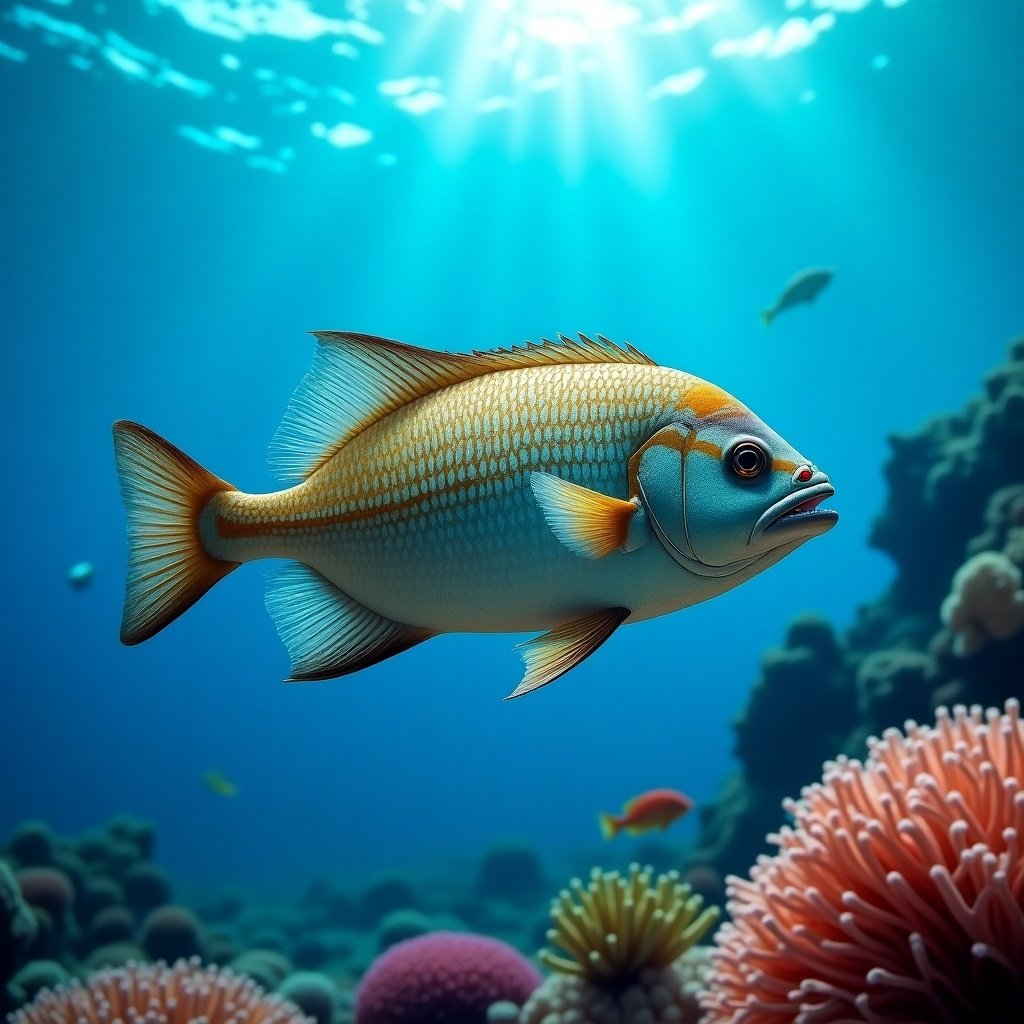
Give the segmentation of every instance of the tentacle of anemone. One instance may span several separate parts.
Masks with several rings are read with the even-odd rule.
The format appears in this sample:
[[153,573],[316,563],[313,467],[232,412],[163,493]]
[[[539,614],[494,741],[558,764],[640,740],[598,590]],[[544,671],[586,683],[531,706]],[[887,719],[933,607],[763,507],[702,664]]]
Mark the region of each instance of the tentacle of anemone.
[[702,997],[708,1023],[787,1024],[856,1019],[884,1024],[910,1019],[945,1021],[981,1018],[997,1000],[1014,1000],[1024,1020],[1024,983],[1013,966],[1024,961],[1024,729],[1017,700],[1010,700],[1003,711],[961,707],[938,711],[933,727],[908,722],[903,733],[892,728],[869,742],[865,762],[841,758],[825,766],[822,780],[785,805],[794,822],[769,838],[779,849],[775,855],[761,857],[746,879],[728,878],[730,922],[718,932],[707,993]]
[[654,879],[652,869],[633,864],[626,878],[615,872],[592,871],[588,885],[575,878],[552,904],[553,928],[547,933],[552,944],[566,955],[543,949],[539,959],[555,970],[582,977],[590,983],[615,988],[632,984],[645,968],[664,969],[679,958],[708,932],[718,916],[715,908],[703,909],[703,902],[673,871]]
[[53,990],[43,990],[32,1003],[11,1015],[12,1024],[110,1024],[121,1020],[130,1024],[188,1024],[201,1020],[211,1024],[313,1024],[297,1007],[279,997],[265,994],[250,978],[214,966],[202,967],[197,959],[179,961],[171,967],[161,963],[150,965],[129,964],[125,967],[100,971],[90,976],[85,983],[78,982]]

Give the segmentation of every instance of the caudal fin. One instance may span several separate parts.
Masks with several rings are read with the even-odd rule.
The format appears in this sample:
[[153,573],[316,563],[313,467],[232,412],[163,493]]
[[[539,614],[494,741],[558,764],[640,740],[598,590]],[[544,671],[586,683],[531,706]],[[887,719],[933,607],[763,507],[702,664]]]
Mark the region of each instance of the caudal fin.
[[775,313],[774,309],[770,308],[761,311],[760,316],[762,323],[765,327],[769,327],[774,319]]
[[219,491],[232,490],[232,486],[205,470],[189,457],[149,429],[129,421],[118,421],[113,428],[116,465],[128,521],[129,557],[124,608],[120,636],[122,643],[132,646],[150,638],[193,605],[210,588],[240,564],[212,558],[205,550],[199,532],[199,515],[210,498]]
[[619,830],[619,823],[611,813],[603,812],[598,815],[601,830],[603,838],[607,840],[612,839],[616,836]]

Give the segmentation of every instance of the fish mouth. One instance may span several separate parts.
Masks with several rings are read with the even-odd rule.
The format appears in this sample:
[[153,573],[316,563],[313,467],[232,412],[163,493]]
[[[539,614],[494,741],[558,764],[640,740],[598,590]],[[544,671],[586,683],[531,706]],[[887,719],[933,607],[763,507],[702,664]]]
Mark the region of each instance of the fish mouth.
[[775,503],[764,512],[754,527],[752,538],[769,535],[780,541],[791,539],[795,535],[807,538],[825,533],[835,525],[839,517],[837,511],[819,508],[820,503],[835,494],[835,489],[830,483],[822,483],[802,489]]

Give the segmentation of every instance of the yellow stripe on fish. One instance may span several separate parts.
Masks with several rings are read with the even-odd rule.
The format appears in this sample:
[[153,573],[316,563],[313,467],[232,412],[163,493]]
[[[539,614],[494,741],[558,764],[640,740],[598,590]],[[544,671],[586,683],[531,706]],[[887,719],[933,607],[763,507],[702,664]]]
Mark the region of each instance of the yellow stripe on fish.
[[155,634],[238,564],[267,556],[293,563],[272,581],[266,602],[292,658],[292,679],[326,678],[366,667],[441,632],[549,630],[522,647],[528,670],[515,695],[548,683],[594,652],[620,624],[656,616],[709,598],[749,578],[835,523],[837,515],[817,507],[833,490],[827,478],[729,394],[700,378],[655,364],[635,348],[583,337],[470,355],[439,353],[369,336],[320,333],[313,367],[295,394],[271,451],[279,470],[301,480],[287,489],[264,495],[244,494],[211,475],[149,430],[124,421],[115,425],[115,450],[129,522],[130,556],[122,640],[134,644]]

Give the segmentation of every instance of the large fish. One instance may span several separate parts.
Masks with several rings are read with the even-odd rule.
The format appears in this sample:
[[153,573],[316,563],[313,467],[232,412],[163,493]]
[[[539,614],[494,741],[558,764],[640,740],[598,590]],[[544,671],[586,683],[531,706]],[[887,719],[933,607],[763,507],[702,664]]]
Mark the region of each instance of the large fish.
[[769,327],[778,314],[797,305],[813,303],[819,293],[827,286],[834,276],[834,271],[828,268],[810,267],[795,274],[786,284],[773,305],[760,313],[764,325]]
[[271,460],[294,485],[270,494],[245,494],[213,475],[149,429],[124,420],[113,425],[116,459],[128,520],[130,551],[121,640],[134,645],[156,634],[241,563],[267,557],[291,560],[270,582],[266,603],[290,655],[292,680],[324,679],[360,670],[443,632],[547,631],[520,646],[527,670],[513,697],[550,682],[588,657],[623,623],[641,621],[711,598],[745,581],[835,524],[839,516],[818,506],[835,492],[827,476],[725,391],[690,374],[657,365],[635,348],[585,336],[474,354],[437,352],[360,334],[320,333],[313,366],[296,392],[272,445]]

